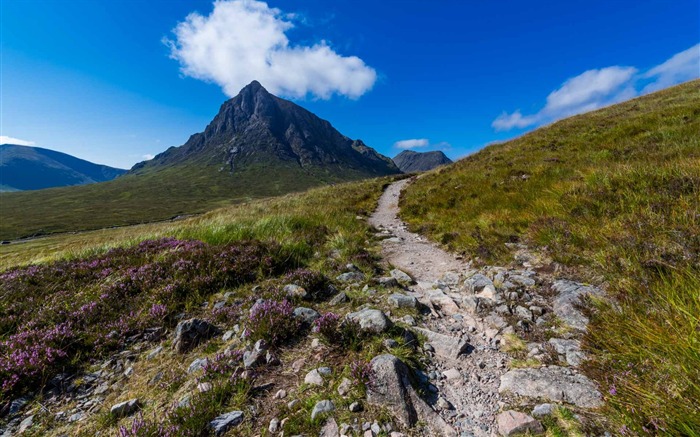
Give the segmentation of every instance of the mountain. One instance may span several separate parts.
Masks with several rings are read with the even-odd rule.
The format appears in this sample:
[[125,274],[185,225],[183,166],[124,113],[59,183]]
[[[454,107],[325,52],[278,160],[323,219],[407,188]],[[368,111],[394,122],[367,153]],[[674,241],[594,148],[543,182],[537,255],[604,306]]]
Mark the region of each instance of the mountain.
[[393,162],[366,145],[360,140],[352,140],[338,132],[331,124],[292,102],[271,95],[258,81],[253,81],[236,96],[223,104],[215,117],[203,132],[192,135],[183,146],[170,148],[149,161],[140,163],[133,167],[132,173],[141,174],[171,166],[196,164],[212,167],[222,172],[235,173],[241,169],[261,165],[268,166],[274,163],[290,164],[302,171],[321,178],[346,173],[361,177],[368,177],[399,173]]
[[7,239],[58,232],[92,229],[162,220],[193,213],[199,213],[236,202],[306,190],[312,187],[400,173],[392,161],[358,140],[353,140],[341,134],[328,122],[295,104],[270,94],[257,82],[252,82],[235,97],[225,102],[216,116],[203,132],[192,135],[184,145],[170,148],[153,159],[136,165],[126,174],[112,181],[76,187],[51,189],[34,192],[0,193],[0,238]]
[[81,185],[107,181],[111,180],[125,173],[126,170],[95,164],[72,156],[67,154],[43,148],[9,144],[1,144],[0,149],[0,191],[36,190],[46,188],[64,186]]
[[403,173],[407,173],[427,171],[440,166],[452,163],[453,161],[448,158],[442,151],[418,152],[408,150],[404,150],[392,159],[396,165]]

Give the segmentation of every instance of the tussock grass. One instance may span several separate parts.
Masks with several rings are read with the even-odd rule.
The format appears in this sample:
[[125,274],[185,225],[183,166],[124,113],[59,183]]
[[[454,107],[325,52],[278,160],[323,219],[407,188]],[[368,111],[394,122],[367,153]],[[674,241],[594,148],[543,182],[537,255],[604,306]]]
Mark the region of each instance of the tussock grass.
[[402,214],[412,229],[424,233],[454,250],[490,263],[508,263],[512,256],[505,243],[518,241],[539,249],[581,279],[605,283],[615,304],[603,305],[594,317],[587,343],[595,358],[588,368],[601,385],[610,388],[615,378],[615,395],[608,396],[607,412],[612,423],[629,434],[666,433],[673,435],[700,435],[699,387],[700,349],[698,344],[700,253],[700,81],[694,81],[615,106],[563,120],[516,139],[487,148],[448,167],[431,172],[410,185],[401,200]]

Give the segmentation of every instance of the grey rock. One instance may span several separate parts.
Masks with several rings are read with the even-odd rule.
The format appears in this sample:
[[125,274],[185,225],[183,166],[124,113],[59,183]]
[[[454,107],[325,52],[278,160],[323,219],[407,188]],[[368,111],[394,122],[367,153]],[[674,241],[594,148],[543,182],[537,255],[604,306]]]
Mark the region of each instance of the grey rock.
[[399,347],[399,343],[393,339],[389,338],[390,339],[384,339],[382,343],[385,348],[389,349],[393,349]]
[[302,402],[301,401],[297,399],[294,399],[287,403],[287,405],[288,409],[292,410],[298,405]]
[[390,288],[399,287],[399,282],[394,278],[390,276],[388,277],[381,277],[377,279],[378,284],[386,288]]
[[140,407],[140,403],[138,399],[133,399],[113,405],[110,409],[110,414],[113,416],[118,418],[127,416],[138,410]]
[[320,386],[324,385],[324,380],[320,373],[318,369],[315,369],[309,372],[308,372],[304,379],[305,384]]
[[447,295],[441,290],[432,290],[427,293],[429,299],[431,304],[438,309],[443,313],[447,315],[452,315],[457,313],[460,311],[459,307],[451,297]]
[[403,294],[398,293],[394,293],[387,298],[388,303],[395,308],[417,308],[418,302],[416,298],[412,296],[408,296]]
[[583,375],[574,373],[565,368],[557,366],[551,366],[537,369],[512,369],[501,377],[499,392],[504,393],[506,392],[525,397],[546,399],[552,401],[570,403],[582,408],[596,408],[602,405],[602,396],[592,381]]
[[401,320],[405,323],[410,326],[415,326],[416,324],[415,318],[413,316],[409,315],[405,315]]
[[528,433],[539,434],[544,432],[544,429],[538,421],[526,414],[512,410],[501,412],[497,417],[498,430],[501,436],[510,436]]
[[348,296],[343,292],[339,292],[341,293],[336,294],[329,302],[331,305],[336,306],[340,305],[340,304],[348,302],[349,300]]
[[468,351],[469,345],[467,341],[460,338],[453,337],[435,332],[424,328],[415,327],[414,330],[419,333],[425,336],[428,341],[433,348],[436,354],[445,358],[455,359],[460,355]]
[[444,398],[443,397],[439,397],[437,403],[438,407],[444,410],[453,410],[454,406],[448,401]]
[[304,307],[296,307],[293,312],[293,316],[298,319],[303,323],[308,326],[310,326],[316,320],[321,317],[319,313],[313,309]]
[[30,428],[33,424],[34,415],[29,415],[31,416],[28,416],[20,422],[17,434],[21,434],[23,433]]
[[367,394],[367,401],[370,405],[374,405],[388,409],[397,420],[405,426],[412,426],[420,420],[425,423],[432,432],[438,435],[457,436],[456,432],[419,397],[411,386],[408,375],[408,367],[400,360],[391,354],[385,354],[373,358],[370,363],[374,374],[374,382],[369,388]]
[[244,352],[243,357],[244,368],[251,368],[264,363],[266,359],[268,347],[264,340],[258,340],[253,347],[252,350],[246,351]]
[[602,296],[603,292],[599,289],[571,281],[565,280],[560,280],[552,283],[552,288],[558,295],[553,302],[553,311],[556,316],[568,326],[581,331],[585,331],[589,321],[587,317],[578,310],[577,306],[582,303],[581,298],[586,295],[597,296]]
[[311,416],[312,421],[321,414],[328,413],[334,411],[335,407],[334,403],[330,400],[322,400],[317,402],[312,411]]
[[243,420],[243,411],[233,411],[221,415],[217,417],[209,423],[209,427],[216,436],[220,436],[227,432],[231,428],[240,424]]
[[231,340],[235,335],[235,331],[231,330],[227,330],[223,335],[222,340],[225,342],[227,342]]
[[515,309],[515,315],[520,318],[525,320],[530,321],[533,319],[533,315],[531,311],[524,307],[519,305]]
[[149,352],[147,356],[147,360],[151,360],[153,359],[162,352],[163,348],[162,346],[158,346]]
[[522,287],[531,287],[535,285],[535,280],[531,278],[521,275],[511,275],[510,274],[509,279],[510,282]]
[[450,287],[455,287],[459,285],[460,280],[460,276],[458,273],[452,272],[447,272],[442,276],[441,280],[444,284]]
[[413,278],[409,275],[403,271],[398,269],[394,269],[390,271],[390,273],[391,277],[395,279],[399,284],[407,286],[413,284],[414,282]]
[[208,359],[206,358],[196,358],[189,366],[187,372],[189,373],[193,373],[201,370],[205,367],[204,366],[208,364]]
[[278,432],[279,431],[280,423],[279,419],[275,418],[273,418],[270,422],[268,427],[268,431],[273,434]]
[[317,369],[319,374],[323,376],[330,376],[332,373],[332,369],[329,367],[320,367]]
[[286,296],[294,298],[294,297],[302,299],[307,299],[309,296],[307,291],[302,287],[295,284],[288,284],[283,287],[283,291]]
[[333,418],[329,418],[321,429],[320,432],[319,437],[340,437],[340,431],[337,422]]
[[336,277],[336,280],[343,283],[361,282],[365,279],[364,274],[363,274],[359,272],[346,272]]
[[536,405],[532,411],[532,416],[537,417],[542,417],[552,415],[554,411],[554,405],[553,405],[549,403],[542,403],[544,404],[540,404]]
[[220,334],[220,330],[215,326],[203,320],[194,318],[182,321],[178,323],[175,331],[173,347],[177,353],[186,353],[203,341],[207,340],[212,337]]
[[337,389],[338,394],[342,396],[345,396],[350,393],[353,384],[351,380],[347,378],[343,378]]
[[392,322],[387,317],[382,311],[374,309],[364,309],[357,312],[347,314],[346,319],[359,324],[361,330],[365,332],[375,333],[375,334],[384,332],[393,326]]
[[497,293],[496,288],[492,281],[486,276],[482,274],[476,274],[471,277],[465,281],[466,291],[489,299],[496,300]]

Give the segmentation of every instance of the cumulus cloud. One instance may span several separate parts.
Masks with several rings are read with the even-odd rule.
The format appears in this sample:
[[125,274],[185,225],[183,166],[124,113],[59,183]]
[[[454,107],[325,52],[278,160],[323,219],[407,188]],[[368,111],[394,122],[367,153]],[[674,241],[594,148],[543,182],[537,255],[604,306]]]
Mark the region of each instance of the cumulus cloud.
[[156,156],[153,154],[146,154],[142,155],[142,158],[147,161],[150,160],[151,160]]
[[428,139],[422,138],[424,139],[413,139],[401,140],[394,143],[394,147],[400,149],[406,149],[421,148],[426,147],[430,144]]
[[0,144],[9,144],[18,145],[31,146],[35,145],[35,142],[31,141],[24,140],[8,136],[0,136]]
[[173,29],[174,39],[164,39],[170,50],[170,57],[180,62],[182,74],[220,85],[228,96],[235,96],[241,88],[254,80],[260,81],[270,92],[284,96],[300,98],[309,95],[319,98],[326,99],[336,94],[355,99],[371,89],[377,78],[377,72],[357,56],[344,56],[339,54],[324,40],[309,46],[293,45],[288,39],[287,32],[294,27],[295,14],[284,14],[281,10],[269,7],[266,2],[251,0],[217,0],[211,13],[207,17],[194,11]]
[[640,74],[635,67],[612,66],[606,68],[589,70],[564,82],[559,88],[550,93],[547,97],[545,106],[535,114],[524,115],[519,109],[511,113],[504,112],[492,122],[492,127],[498,131],[509,130],[515,128],[524,128],[549,122],[573,115],[590,111],[639,96],[638,86],[639,82],[646,80],[647,84],[640,93],[651,92],[693,79],[700,76],[700,44],[675,55],[667,61]]

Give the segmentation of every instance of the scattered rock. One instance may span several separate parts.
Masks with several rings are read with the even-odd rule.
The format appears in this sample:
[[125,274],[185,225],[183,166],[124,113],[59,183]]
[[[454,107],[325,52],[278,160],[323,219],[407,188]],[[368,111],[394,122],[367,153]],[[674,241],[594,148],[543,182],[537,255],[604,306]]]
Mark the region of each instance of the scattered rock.
[[444,410],[453,410],[454,406],[448,401],[444,398],[443,397],[439,397],[437,401],[437,403],[438,407]]
[[342,396],[346,396],[352,390],[352,386],[353,384],[351,380],[347,378],[343,378],[341,382],[338,387],[337,392]]
[[341,292],[337,294],[329,301],[330,305],[337,306],[344,303],[348,302],[350,300],[349,299],[345,292]]
[[552,283],[552,290],[558,293],[553,303],[553,311],[558,318],[570,327],[581,331],[585,331],[589,321],[587,317],[578,310],[577,306],[582,303],[581,298],[587,295],[600,296],[603,292],[599,289],[568,280],[560,280]]
[[284,399],[287,395],[287,394],[286,390],[282,389],[281,389],[277,391],[273,397],[275,399]]
[[223,414],[217,417],[209,423],[209,426],[215,435],[218,436],[222,435],[227,432],[230,428],[239,424],[243,421],[243,411],[233,411],[228,413]]
[[225,342],[227,342],[231,340],[235,335],[235,331],[231,330],[227,330],[223,335],[222,340]]
[[320,373],[318,369],[315,369],[309,372],[308,372],[304,379],[305,384],[320,386],[324,385],[324,380]]
[[363,331],[377,334],[385,331],[392,327],[392,323],[382,311],[374,309],[364,309],[360,311],[347,314],[346,318],[349,320],[359,324],[361,330]]
[[176,328],[173,346],[176,352],[181,353],[186,353],[201,342],[220,334],[219,328],[203,320],[193,318],[191,319],[179,322]]
[[512,410],[511,410],[500,413],[497,418],[498,430],[502,436],[512,436],[518,434],[532,433],[537,434],[543,433],[544,429],[538,421],[526,414]]
[[525,287],[530,287],[534,286],[536,282],[534,279],[521,275],[510,275],[509,277],[509,281],[514,284],[518,286]]
[[353,412],[354,413],[361,412],[362,410],[362,405],[358,402],[353,402],[349,407],[349,411]]
[[415,308],[418,306],[418,302],[416,298],[412,296],[408,296],[403,294],[398,293],[394,293],[387,298],[388,302],[392,307],[397,308]]
[[208,359],[206,358],[197,358],[190,364],[188,368],[187,373],[193,373],[203,369],[205,365],[209,364],[208,363]]
[[162,352],[163,348],[162,346],[158,346],[149,352],[147,356],[147,360],[152,360]]
[[268,427],[268,431],[273,434],[278,432],[280,423],[279,419],[275,418],[273,418],[270,422]]
[[337,422],[333,418],[329,418],[321,429],[320,432],[319,437],[340,437],[340,431]]
[[29,415],[31,416],[28,416],[20,422],[19,427],[17,433],[21,434],[28,430],[33,424],[34,415]]
[[583,375],[574,373],[567,369],[557,366],[550,366],[545,368],[533,369],[512,369],[501,377],[499,392],[507,392],[517,395],[532,398],[541,398],[553,401],[570,403],[582,408],[596,408],[602,405],[602,398],[594,383]]
[[433,348],[436,354],[448,359],[455,359],[460,355],[467,352],[469,348],[469,343],[462,339],[434,332],[424,328],[415,327],[414,330],[426,337],[428,342]]
[[494,300],[496,300],[497,293],[496,288],[492,281],[486,276],[482,274],[476,274],[471,277],[465,281],[465,286],[468,292],[483,297]]
[[359,272],[346,272],[336,277],[336,280],[343,283],[362,282],[364,279],[364,274],[363,274]]
[[462,378],[461,373],[456,369],[454,367],[443,372],[443,374],[447,380],[457,380]]
[[447,315],[452,315],[457,313],[460,311],[459,306],[455,303],[453,299],[440,290],[432,290],[427,293],[429,299],[431,304],[442,312]]
[[309,296],[306,290],[302,287],[295,284],[288,284],[283,287],[283,291],[287,297],[303,299],[307,299]]
[[542,417],[552,415],[554,411],[554,405],[548,403],[544,403],[542,404],[536,405],[532,411],[532,416],[537,417]]
[[335,406],[331,400],[322,400],[317,402],[312,411],[311,416],[312,421],[321,414],[327,413],[331,412],[335,410]]
[[397,269],[393,269],[390,273],[391,277],[395,279],[399,284],[407,286],[413,284],[414,282],[413,278],[406,273],[401,270]]
[[320,318],[320,314],[313,309],[304,307],[298,307],[294,309],[293,314],[294,317],[301,320],[301,322],[307,326],[311,326],[316,319]]
[[390,288],[399,287],[399,282],[394,278],[390,276],[388,277],[380,277],[377,281],[379,285],[384,287],[386,288]]
[[266,361],[266,353],[268,349],[267,343],[261,339],[256,342],[252,350],[244,352],[243,357],[244,368],[251,368],[263,363]]
[[140,403],[138,399],[132,399],[127,401],[126,401],[113,405],[110,410],[111,415],[118,418],[127,416],[138,410],[140,407]]

